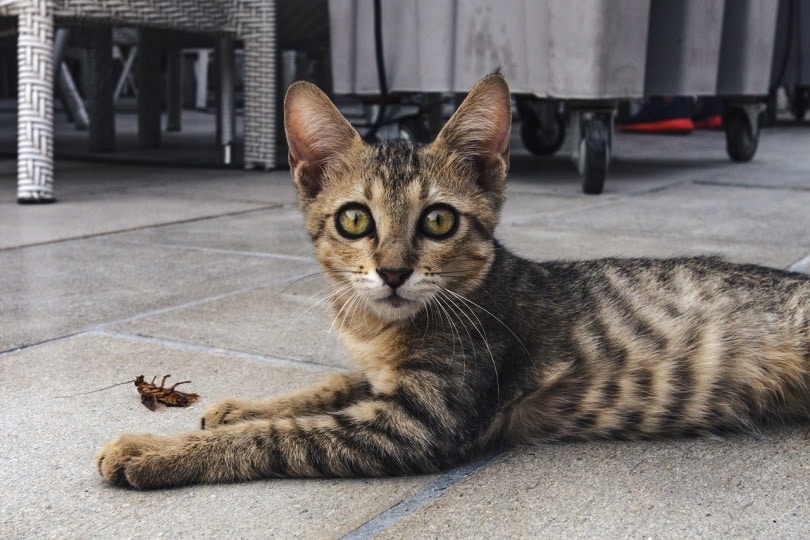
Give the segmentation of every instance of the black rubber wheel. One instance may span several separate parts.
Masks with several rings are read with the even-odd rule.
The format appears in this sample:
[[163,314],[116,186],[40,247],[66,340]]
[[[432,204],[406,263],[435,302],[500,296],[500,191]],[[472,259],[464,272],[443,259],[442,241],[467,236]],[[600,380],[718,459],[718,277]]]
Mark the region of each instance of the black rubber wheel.
[[762,123],[762,127],[772,127],[776,125],[777,119],[777,93],[778,89],[774,88],[769,92],[766,103],[766,109],[761,117]]
[[540,100],[529,98],[517,99],[518,110],[521,120],[521,127],[520,132],[522,141],[527,150],[534,154],[543,156],[552,155],[558,151],[564,142],[566,129],[564,115],[560,112],[558,102],[551,100]]
[[804,120],[810,100],[810,87],[794,86],[792,93],[790,107],[791,113],[798,122],[802,122]]
[[752,126],[748,116],[742,108],[727,106],[724,108],[723,121],[723,126],[726,136],[727,152],[732,161],[739,162],[746,162],[751,160],[757,151],[759,138],[759,126]]
[[602,194],[608,170],[609,150],[609,126],[604,119],[598,116],[594,116],[584,122],[582,128],[583,138],[580,142],[580,171],[583,181],[582,188],[584,193],[593,195]]

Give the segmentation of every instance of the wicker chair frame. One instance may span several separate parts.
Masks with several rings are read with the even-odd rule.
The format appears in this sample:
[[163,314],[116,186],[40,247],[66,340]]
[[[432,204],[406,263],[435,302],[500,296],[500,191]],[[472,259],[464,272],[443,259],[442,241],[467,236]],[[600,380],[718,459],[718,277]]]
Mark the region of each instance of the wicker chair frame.
[[17,61],[18,65],[18,201],[22,203],[50,202],[54,200],[53,171],[53,45],[55,24],[88,25],[135,26],[210,33],[239,40],[244,42],[245,74],[244,145],[244,163],[247,168],[274,168],[276,155],[276,31],[275,2],[271,0],[0,0],[0,16],[16,16],[18,21]]

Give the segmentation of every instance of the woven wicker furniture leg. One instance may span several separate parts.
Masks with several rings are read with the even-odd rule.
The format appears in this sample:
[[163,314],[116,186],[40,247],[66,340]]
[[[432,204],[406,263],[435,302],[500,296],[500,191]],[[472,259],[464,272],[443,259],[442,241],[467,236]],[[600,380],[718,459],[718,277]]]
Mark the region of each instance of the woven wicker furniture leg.
[[16,4],[18,19],[18,42],[17,46],[18,74],[18,201],[22,203],[53,202],[53,32],[54,28],[51,0],[27,0]]

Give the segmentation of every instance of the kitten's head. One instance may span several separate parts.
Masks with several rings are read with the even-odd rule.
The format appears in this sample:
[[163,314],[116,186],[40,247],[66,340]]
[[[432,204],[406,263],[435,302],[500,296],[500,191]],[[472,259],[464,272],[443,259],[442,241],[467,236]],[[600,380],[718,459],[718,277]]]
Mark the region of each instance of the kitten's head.
[[464,295],[476,287],[487,273],[494,256],[493,233],[501,208],[508,161],[511,115],[509,89],[501,75],[491,75],[478,82],[432,144],[420,148],[405,142],[393,142],[368,146],[325,95],[311,83],[297,82],[289,88],[285,102],[285,123],[291,171],[317,258],[330,276],[348,287],[344,294],[335,296],[340,304],[353,299],[383,321],[395,321],[412,317],[433,301],[453,302],[451,292]]

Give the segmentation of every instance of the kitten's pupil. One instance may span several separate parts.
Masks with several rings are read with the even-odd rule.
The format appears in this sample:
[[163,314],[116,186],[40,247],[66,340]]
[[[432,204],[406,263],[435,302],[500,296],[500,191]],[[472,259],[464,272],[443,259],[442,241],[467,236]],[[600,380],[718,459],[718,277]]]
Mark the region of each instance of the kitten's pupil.
[[422,233],[434,239],[441,239],[449,237],[455,232],[457,224],[457,218],[455,210],[445,205],[430,207],[423,216],[420,226]]
[[357,239],[368,235],[373,231],[374,223],[369,210],[359,205],[348,205],[338,212],[336,222],[336,227],[339,233],[345,237],[351,239]]

